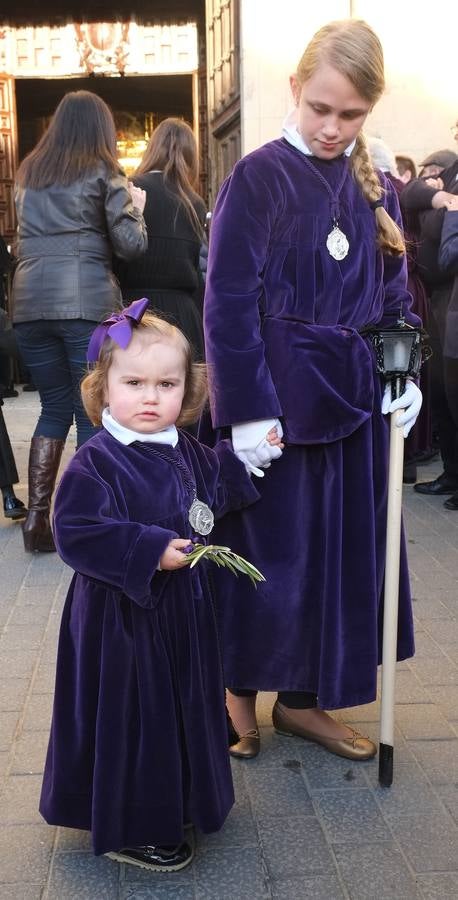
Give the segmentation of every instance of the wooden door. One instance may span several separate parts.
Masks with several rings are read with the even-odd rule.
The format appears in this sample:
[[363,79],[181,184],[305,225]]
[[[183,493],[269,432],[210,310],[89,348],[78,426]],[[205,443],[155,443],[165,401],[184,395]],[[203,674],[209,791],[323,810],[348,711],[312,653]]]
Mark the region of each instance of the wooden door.
[[207,71],[208,75],[209,156],[210,162],[209,184],[210,204],[214,204],[219,186],[241,155],[240,67],[239,16],[239,0],[206,0]]
[[14,78],[6,74],[0,73],[0,232],[8,244],[15,238],[16,228],[16,223],[14,201],[14,181],[17,164],[17,127],[15,101]]

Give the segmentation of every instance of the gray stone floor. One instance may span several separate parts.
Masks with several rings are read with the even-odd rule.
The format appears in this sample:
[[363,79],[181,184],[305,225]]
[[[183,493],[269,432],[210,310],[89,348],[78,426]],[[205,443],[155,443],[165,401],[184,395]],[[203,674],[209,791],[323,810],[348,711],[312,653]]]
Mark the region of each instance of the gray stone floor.
[[[441,499],[427,500],[405,487],[405,518],[408,532],[418,650],[414,660],[399,665],[397,680],[395,782],[390,790],[377,786],[377,762],[354,764],[330,755],[318,746],[274,735],[270,722],[271,695],[263,695],[261,717],[263,750],[258,760],[233,764],[237,803],[222,832],[198,840],[195,864],[181,874],[164,876],[125,867],[104,858],[93,858],[86,833],[48,827],[38,815],[37,806],[51,710],[56,644],[61,609],[70,573],[56,555],[25,555],[19,525],[0,518],[0,900],[197,900],[376,900],[457,900],[458,884],[458,513],[444,511]],[[6,400],[4,410],[22,478],[17,493],[26,502],[26,462],[29,438],[37,416],[37,394],[21,394],[17,399]],[[378,703],[341,714],[378,742]],[[440,472],[437,462],[418,470],[425,480]],[[69,439],[66,457],[74,450],[74,438]]]

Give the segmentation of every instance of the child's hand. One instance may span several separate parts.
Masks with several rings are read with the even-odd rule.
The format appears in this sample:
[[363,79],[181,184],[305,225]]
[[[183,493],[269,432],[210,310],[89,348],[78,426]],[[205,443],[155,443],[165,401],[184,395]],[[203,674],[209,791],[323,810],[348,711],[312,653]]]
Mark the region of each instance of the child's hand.
[[278,446],[282,451],[284,448],[284,444],[279,436],[277,430],[276,426],[267,433],[266,438],[267,442],[272,446]]
[[182,550],[191,544],[191,540],[178,538],[176,539],[172,539],[159,560],[160,569],[166,571],[171,571],[179,569],[187,565],[187,555]]

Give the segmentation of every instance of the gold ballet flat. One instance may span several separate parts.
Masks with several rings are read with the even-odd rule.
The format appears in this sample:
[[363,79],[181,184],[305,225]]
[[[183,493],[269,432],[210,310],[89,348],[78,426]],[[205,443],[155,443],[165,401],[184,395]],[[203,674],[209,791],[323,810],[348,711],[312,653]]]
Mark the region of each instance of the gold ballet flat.
[[276,732],[284,736],[297,736],[321,745],[334,754],[352,760],[366,760],[375,756],[377,751],[376,745],[369,739],[353,729],[351,737],[342,739],[334,739],[322,736],[296,723],[284,707],[280,705],[277,700],[273,708],[272,715],[273,724]]
[[238,737],[238,741],[230,745],[229,750],[229,754],[233,757],[243,759],[250,759],[255,757],[259,754],[260,748],[260,737],[259,730],[256,728],[250,730],[242,735],[235,735]]

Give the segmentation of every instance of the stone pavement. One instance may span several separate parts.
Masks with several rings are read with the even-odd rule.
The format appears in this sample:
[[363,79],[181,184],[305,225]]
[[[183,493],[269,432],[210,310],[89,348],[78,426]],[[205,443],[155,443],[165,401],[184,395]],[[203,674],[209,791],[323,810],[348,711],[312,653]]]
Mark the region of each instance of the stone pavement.
[[[356,764],[334,757],[316,745],[275,735],[269,722],[272,695],[262,695],[262,755],[255,761],[233,763],[237,803],[222,832],[198,840],[195,864],[180,874],[168,876],[122,866],[107,859],[92,857],[87,833],[48,827],[39,817],[37,806],[51,711],[56,644],[61,609],[70,573],[55,554],[25,555],[19,525],[0,518],[0,900],[247,900],[454,900],[458,899],[458,513],[446,512],[440,498],[428,500],[405,487],[405,516],[408,532],[416,624],[417,653],[414,660],[399,665],[397,680],[395,782],[390,790],[377,786],[377,761]],[[26,472],[28,444],[38,411],[37,394],[20,394],[19,398],[5,401],[4,409],[21,477],[17,495],[27,501]],[[348,711],[344,717],[378,742],[378,703]],[[437,462],[419,469],[424,480],[439,473]],[[69,439],[66,457],[74,450],[74,437]]]

